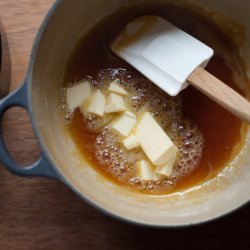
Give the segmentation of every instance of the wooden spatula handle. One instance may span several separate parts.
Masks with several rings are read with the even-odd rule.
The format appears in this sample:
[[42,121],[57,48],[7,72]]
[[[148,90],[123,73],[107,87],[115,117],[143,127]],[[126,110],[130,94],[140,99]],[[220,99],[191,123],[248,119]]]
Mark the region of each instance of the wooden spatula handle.
[[203,93],[209,97],[224,108],[239,118],[245,121],[250,124],[250,103],[243,97],[231,88],[201,67],[199,67],[189,76],[188,81],[189,83]]

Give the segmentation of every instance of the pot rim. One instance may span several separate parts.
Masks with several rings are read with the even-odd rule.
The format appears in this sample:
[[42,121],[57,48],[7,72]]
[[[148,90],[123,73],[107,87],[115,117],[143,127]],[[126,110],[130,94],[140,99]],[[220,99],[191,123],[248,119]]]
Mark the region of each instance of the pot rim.
[[135,225],[156,228],[167,228],[171,229],[178,228],[183,228],[193,226],[197,226],[202,224],[206,224],[225,217],[230,214],[243,207],[247,206],[250,202],[250,200],[237,206],[228,208],[227,210],[222,213],[214,215],[199,221],[182,223],[178,224],[172,224],[164,225],[143,221],[135,220],[111,211],[103,207],[93,200],[89,198],[77,189],[74,185],[56,166],[52,160],[49,153],[45,147],[43,143],[41,143],[42,137],[36,124],[35,119],[33,115],[32,98],[32,89],[33,73],[38,49],[44,35],[44,33],[52,17],[55,13],[63,1],[64,0],[56,0],[45,17],[37,33],[36,37],[34,41],[29,63],[29,65],[25,80],[27,87],[27,91],[28,107],[31,119],[32,125],[40,146],[42,155],[44,155],[49,165],[53,170],[56,174],[58,178],[72,190],[83,200],[89,204],[93,207],[105,214],[111,217],[127,223],[130,223]]

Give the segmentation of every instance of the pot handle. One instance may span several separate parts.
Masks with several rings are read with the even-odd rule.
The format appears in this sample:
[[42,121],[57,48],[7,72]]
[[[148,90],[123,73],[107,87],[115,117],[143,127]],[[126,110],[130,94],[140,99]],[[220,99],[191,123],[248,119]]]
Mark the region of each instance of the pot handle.
[[14,106],[19,106],[25,108],[29,113],[27,93],[27,84],[25,81],[23,85],[0,101],[0,158],[0,162],[5,165],[8,170],[18,175],[27,176],[44,176],[49,177],[58,178],[58,176],[54,171],[42,153],[40,157],[37,162],[32,165],[28,166],[19,166],[10,155],[5,145],[3,137],[2,128],[2,119],[5,111],[10,108]]

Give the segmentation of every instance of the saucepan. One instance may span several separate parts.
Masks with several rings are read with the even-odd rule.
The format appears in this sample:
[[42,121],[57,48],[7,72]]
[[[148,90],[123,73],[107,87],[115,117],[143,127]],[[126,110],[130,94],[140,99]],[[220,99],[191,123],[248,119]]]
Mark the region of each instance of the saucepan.
[[[62,114],[60,113],[58,92],[62,84],[62,78],[66,63],[75,45],[84,34],[98,21],[126,5],[153,3],[171,2],[167,0],[85,0],[57,0],[44,20],[36,37],[30,59],[29,68],[23,84],[14,92],[0,101],[0,114],[1,118],[6,110],[13,106],[22,106],[29,112],[35,132],[41,148],[41,155],[39,160],[31,166],[18,166],[8,152],[5,146],[1,131],[0,148],[0,158],[6,168],[16,174],[26,176],[45,176],[58,179],[78,194],[81,198],[107,214],[126,221],[144,225],[163,227],[184,226],[202,223],[223,216],[249,202],[250,198],[250,130],[240,156],[229,166],[224,169],[222,174],[198,187],[183,192],[162,196],[152,196],[132,191],[111,182],[91,167],[88,161],[79,154],[76,147],[63,122]],[[240,49],[242,57],[246,63],[250,73],[250,25],[249,16],[250,2],[246,0],[237,1],[231,0],[208,1],[204,0],[193,0],[188,2],[214,13],[220,13],[237,22],[243,26],[247,35],[246,39]]]

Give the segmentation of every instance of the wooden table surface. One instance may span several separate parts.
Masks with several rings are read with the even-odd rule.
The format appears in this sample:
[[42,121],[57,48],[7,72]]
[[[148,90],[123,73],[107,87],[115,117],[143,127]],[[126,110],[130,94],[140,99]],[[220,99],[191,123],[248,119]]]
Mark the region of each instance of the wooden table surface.
[[[127,224],[108,217],[97,211],[84,202],[65,186],[58,181],[44,178],[25,178],[16,176],[8,172],[2,165],[0,171],[0,250],[19,249],[29,249],[33,250],[46,249],[158,249],[190,249],[194,248],[201,249],[227,249],[229,245],[231,249],[250,249],[250,204],[223,219],[203,225],[190,228],[174,229],[160,229],[145,228]],[[1,78],[5,83],[10,82],[10,91],[14,90],[23,80],[27,67],[33,39],[44,16],[54,1],[50,0],[0,0],[0,18],[3,28],[2,32],[7,42],[3,44],[4,63],[1,74]],[[36,160],[39,154],[39,150],[26,112],[19,108],[13,108],[7,111],[3,121],[4,136],[9,149],[19,163],[27,164]]]

